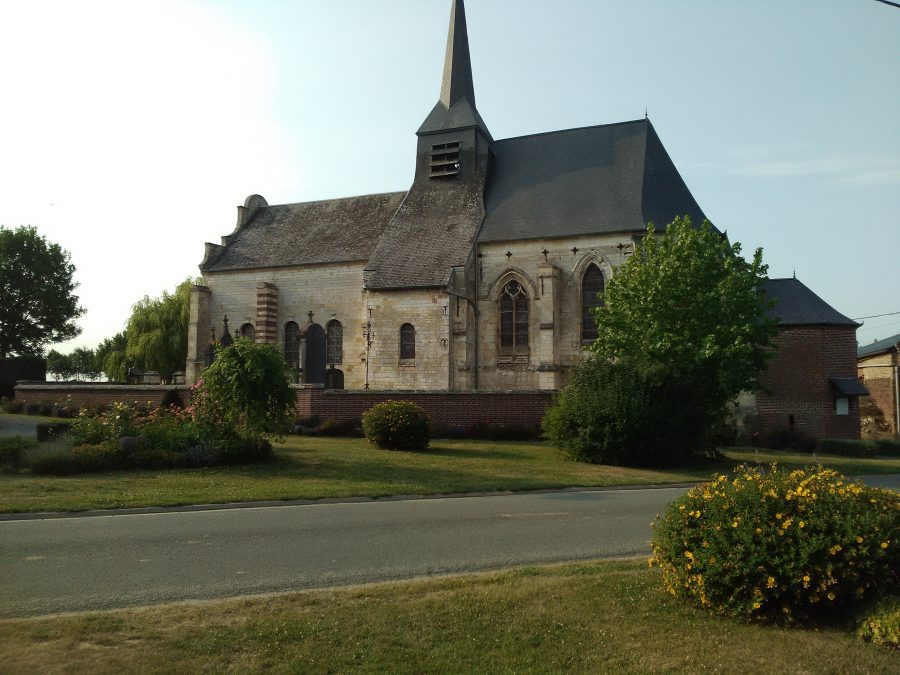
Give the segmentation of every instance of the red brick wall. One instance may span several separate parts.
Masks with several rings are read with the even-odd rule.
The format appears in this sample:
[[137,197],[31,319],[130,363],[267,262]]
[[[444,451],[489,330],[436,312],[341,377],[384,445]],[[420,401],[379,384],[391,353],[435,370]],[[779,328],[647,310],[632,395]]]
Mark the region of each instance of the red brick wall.
[[432,391],[332,391],[319,388],[301,387],[297,389],[296,411],[299,419],[317,415],[321,420],[330,419],[359,423],[362,414],[376,404],[389,400],[407,400],[416,403],[431,415],[434,429],[438,431],[464,430],[477,425],[499,426],[524,426],[538,428],[545,411],[552,399],[552,392],[520,391],[480,391],[454,392]]
[[49,383],[45,385],[18,385],[15,390],[15,398],[26,403],[47,402],[57,404],[71,403],[80,407],[106,405],[113,402],[135,402],[139,405],[158,406],[167,391],[174,388],[178,391],[183,404],[187,404],[190,398],[190,388],[185,386],[143,385],[108,385],[100,383],[95,385],[79,384],[55,384]]
[[762,377],[763,386],[770,392],[757,395],[760,431],[764,434],[789,427],[789,416],[793,415],[795,429],[816,438],[860,438],[859,400],[851,396],[849,415],[839,416],[835,414],[835,394],[829,381],[830,377],[856,377],[856,328],[841,326],[797,326],[782,328],[776,340],[777,352]]

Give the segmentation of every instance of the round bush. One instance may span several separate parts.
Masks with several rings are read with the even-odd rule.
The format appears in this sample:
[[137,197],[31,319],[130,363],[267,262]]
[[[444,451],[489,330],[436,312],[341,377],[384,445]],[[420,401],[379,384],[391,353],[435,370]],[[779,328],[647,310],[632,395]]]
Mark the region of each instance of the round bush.
[[724,475],[696,487],[674,502],[655,524],[652,564],[660,566],[667,590],[724,614],[746,619],[800,621],[840,616],[871,596],[897,588],[900,570],[900,493],[872,488],[847,480],[832,470],[819,468],[786,472],[773,465],[770,470],[740,466],[730,480]]
[[423,450],[427,448],[431,437],[431,420],[425,411],[414,403],[407,401],[388,401],[374,406],[363,415],[362,422],[365,437],[378,448],[393,450]]

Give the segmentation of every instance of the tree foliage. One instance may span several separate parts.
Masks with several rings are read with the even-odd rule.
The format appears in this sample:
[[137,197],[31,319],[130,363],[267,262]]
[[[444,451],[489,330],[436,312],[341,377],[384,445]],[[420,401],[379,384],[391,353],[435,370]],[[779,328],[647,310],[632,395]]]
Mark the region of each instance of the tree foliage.
[[578,459],[616,463],[663,465],[687,461],[695,451],[707,450],[709,431],[721,419],[726,404],[744,390],[759,389],[759,377],[769,355],[776,324],[765,317],[766,304],[763,289],[767,268],[758,249],[750,262],[741,257],[741,244],[731,244],[707,222],[695,229],[688,218],[678,218],[659,236],[651,224],[638,249],[607,285],[603,307],[597,309],[598,335],[588,361],[579,369],[548,414],[544,425],[548,435]]
[[107,380],[114,382],[123,382],[126,378],[126,360],[127,338],[126,332],[121,332],[102,341],[95,350],[95,367],[106,375]]
[[765,317],[767,302],[763,289],[767,267],[762,261],[762,251],[758,248],[749,262],[742,257],[740,243],[732,244],[706,221],[697,230],[686,216],[670,224],[662,236],[657,236],[652,225],[636,252],[611,280],[604,295],[605,307],[598,310],[598,337],[591,349],[598,358],[651,372],[659,370],[701,385],[708,407],[718,410],[743,390],[758,390],[760,375],[769,357],[771,343],[776,331],[775,322]]
[[256,344],[247,339],[239,339],[229,346],[219,351],[214,362],[205,370],[192,400],[192,407],[199,410],[200,417],[220,427],[233,429],[242,438],[253,439],[268,435],[279,435],[285,433],[294,413],[295,395],[289,383],[287,366],[280,352],[272,344]]
[[21,226],[13,230],[0,227],[0,358],[12,355],[40,355],[45,345],[77,336],[82,330],[73,322],[84,313],[74,292],[77,285],[73,279],[75,268],[70,261],[70,255],[57,244],[50,243],[32,227]]
[[178,286],[173,293],[164,292],[158,299],[146,296],[134,306],[126,328],[127,341],[126,356],[129,364],[142,370],[158,371],[164,383],[170,383],[174,373],[184,368],[187,354],[187,337],[189,317],[190,291],[193,281],[189,278]]

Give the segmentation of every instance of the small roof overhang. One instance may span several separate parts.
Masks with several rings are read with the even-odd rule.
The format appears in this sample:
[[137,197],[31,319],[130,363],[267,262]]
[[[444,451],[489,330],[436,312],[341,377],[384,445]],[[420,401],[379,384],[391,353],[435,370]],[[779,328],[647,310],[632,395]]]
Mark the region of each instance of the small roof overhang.
[[838,393],[844,396],[868,396],[869,392],[866,387],[861,384],[858,379],[850,377],[851,378],[830,378],[830,383]]

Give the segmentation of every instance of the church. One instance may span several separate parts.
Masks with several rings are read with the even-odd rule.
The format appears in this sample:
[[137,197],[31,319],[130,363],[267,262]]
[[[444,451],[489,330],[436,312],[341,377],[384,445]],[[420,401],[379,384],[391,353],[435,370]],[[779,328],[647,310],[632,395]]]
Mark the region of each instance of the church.
[[[217,244],[208,243],[200,265],[204,283],[192,288],[186,369],[186,383],[197,381],[217,346],[240,336],[276,345],[290,366],[298,389],[298,416],[318,415],[355,422],[367,407],[397,391],[427,407],[440,426],[462,421],[538,424],[552,393],[560,389],[597,335],[594,313],[599,294],[636,248],[650,221],[661,227],[686,214],[698,227],[705,219],[648,118],[495,140],[477,108],[463,0],[453,0],[440,97],[417,131],[414,180],[408,191],[272,206],[260,195],[250,195],[238,210],[237,227]],[[855,379],[856,323],[833,309],[795,278],[768,282],[780,328],[776,357],[765,374],[766,390],[744,402],[761,432],[798,431],[817,437],[859,437],[858,396],[866,392]]]
[[648,119],[495,140],[477,108],[463,0],[453,0],[440,98],[418,130],[414,180],[408,191],[272,206],[261,195],[251,195],[239,209],[236,228],[218,244],[208,243],[200,268],[204,283],[192,291],[186,381],[197,380],[208,358],[211,342],[237,334],[279,346],[299,382],[340,389],[465,390],[558,390],[597,333],[592,314],[598,294],[631,253],[650,221],[662,226],[687,213],[697,225],[705,219]]

